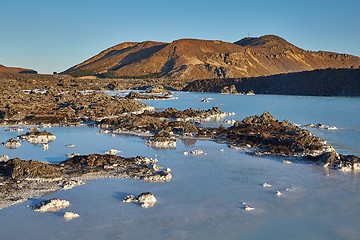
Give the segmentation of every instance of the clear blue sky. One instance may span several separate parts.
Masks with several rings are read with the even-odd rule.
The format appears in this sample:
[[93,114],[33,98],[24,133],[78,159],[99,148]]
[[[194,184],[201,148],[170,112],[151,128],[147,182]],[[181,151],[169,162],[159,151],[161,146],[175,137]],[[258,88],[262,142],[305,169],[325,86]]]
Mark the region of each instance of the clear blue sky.
[[1,3],[0,14],[0,64],[11,66],[17,66],[31,68],[43,73],[59,72],[81,62],[107,48],[124,41],[140,41],[149,40],[169,42],[181,38],[220,39],[224,41],[233,42],[247,36],[259,36],[269,34],[275,34],[304,49],[311,50],[327,50],[360,56],[360,0],[260,0],[256,1],[228,0],[125,0],[5,0]]

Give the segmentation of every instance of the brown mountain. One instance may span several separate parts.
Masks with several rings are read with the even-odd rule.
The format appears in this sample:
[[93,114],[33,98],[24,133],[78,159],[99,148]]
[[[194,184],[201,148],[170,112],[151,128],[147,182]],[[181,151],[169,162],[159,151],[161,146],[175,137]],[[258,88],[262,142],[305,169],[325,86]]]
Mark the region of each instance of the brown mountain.
[[16,67],[7,67],[3,65],[0,65],[0,73],[30,73],[34,74],[38,73],[36,71],[31,69],[27,69]]
[[64,72],[75,76],[94,75],[101,75],[109,77],[137,77],[141,78],[150,77],[163,77],[189,80],[194,79],[221,78],[255,77],[294,72],[310,71],[318,69],[335,68],[360,68],[360,57],[323,51],[316,52],[304,50],[293,45],[278,36],[268,35],[257,38],[245,38],[234,43],[212,40],[184,39],[176,40],[170,43],[156,42],[126,42],[112,47],[104,51],[80,64],[69,69]]

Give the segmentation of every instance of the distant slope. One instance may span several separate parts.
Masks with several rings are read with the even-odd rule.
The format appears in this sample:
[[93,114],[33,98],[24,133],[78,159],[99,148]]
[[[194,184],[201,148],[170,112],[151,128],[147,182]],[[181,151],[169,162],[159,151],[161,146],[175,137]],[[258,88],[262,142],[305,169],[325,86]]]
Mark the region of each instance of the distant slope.
[[37,71],[31,69],[27,69],[15,67],[7,67],[3,65],[0,65],[0,73],[28,73],[37,74]]
[[360,57],[323,51],[318,52],[306,51],[295,46],[280,37],[272,35],[267,35],[257,38],[245,38],[234,43],[211,40],[185,39],[176,40],[170,43],[154,42],[149,41],[143,42],[129,42],[120,44],[110,48],[91,58],[63,72],[76,76],[103,74],[103,76],[118,77],[162,77],[189,80],[193,79],[224,78],[253,77],[295,72],[310,71],[318,69],[335,68],[360,68]]
[[246,93],[252,90],[257,94],[299,95],[322,96],[360,96],[360,69],[323,69],[321,70],[308,71],[293,73],[281,74],[269,76],[256,77],[237,79],[215,79],[199,80],[191,82],[182,90],[185,91],[208,92],[222,92],[226,89],[236,89],[236,91]]

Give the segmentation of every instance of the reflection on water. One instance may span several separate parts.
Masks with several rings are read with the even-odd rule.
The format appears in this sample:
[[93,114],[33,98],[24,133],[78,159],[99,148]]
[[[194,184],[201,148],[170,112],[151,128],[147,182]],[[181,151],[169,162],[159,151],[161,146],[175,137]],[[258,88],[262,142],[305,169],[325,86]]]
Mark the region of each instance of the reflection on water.
[[195,145],[197,141],[196,139],[188,138],[181,138],[181,142],[186,146],[193,146]]
[[[305,163],[282,164],[282,159],[274,157],[257,157],[248,155],[242,150],[229,149],[226,145],[217,144],[211,141],[194,141],[190,139],[177,140],[177,148],[170,150],[158,150],[147,147],[143,139],[131,136],[100,134],[97,128],[83,127],[54,127],[47,130],[55,134],[58,138],[49,144],[49,151],[43,151],[40,145],[34,145],[24,142],[19,149],[11,150],[1,147],[1,154],[28,159],[36,159],[53,162],[64,160],[66,153],[76,152],[81,154],[102,153],[112,148],[121,150],[121,155],[127,157],[139,155],[158,158],[160,165],[170,167],[173,172],[173,180],[168,183],[147,183],[130,179],[107,179],[91,181],[84,185],[67,191],[60,191],[38,199],[31,199],[27,202],[0,211],[0,223],[1,239],[156,239],[353,239],[358,239],[360,232],[358,225],[360,218],[360,174],[346,174]],[[280,119],[285,118],[301,124],[319,122],[340,127],[339,131],[313,131],[343,151],[360,155],[358,146],[359,138],[359,127],[357,119],[352,114],[360,116],[359,99],[347,98],[287,97],[271,96],[242,96],[190,93],[177,93],[179,100],[149,102],[159,108],[173,106],[184,109],[188,107],[205,108],[221,104],[223,110],[236,112],[235,119],[240,119],[246,116],[268,110]],[[28,206],[50,197],[58,197],[71,201],[70,207],[57,213],[35,213]],[[148,191],[152,192],[158,200],[154,208],[144,209],[135,204],[121,203],[123,197],[130,194],[136,195]],[[66,210],[81,214],[79,218],[66,222],[62,216]],[[7,132],[0,128],[0,140],[4,141],[15,136],[19,133]],[[199,156],[181,154],[196,149],[202,149],[206,154]],[[244,211],[243,202],[255,207],[255,211]],[[206,97],[215,98],[207,104],[199,100]],[[270,183],[273,187],[265,188],[261,185],[265,182]],[[74,144],[75,148],[67,148],[66,144]],[[276,191],[282,191],[282,196],[276,196]]]

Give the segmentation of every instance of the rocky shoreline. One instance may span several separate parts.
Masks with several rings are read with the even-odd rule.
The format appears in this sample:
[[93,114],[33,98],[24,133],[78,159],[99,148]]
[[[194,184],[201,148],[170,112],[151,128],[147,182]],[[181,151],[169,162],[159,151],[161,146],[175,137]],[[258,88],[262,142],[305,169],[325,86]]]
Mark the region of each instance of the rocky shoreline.
[[58,190],[67,190],[83,184],[87,180],[103,178],[129,178],[141,180],[149,182],[168,182],[172,179],[171,169],[167,168],[164,169],[158,164],[156,159],[151,159],[144,157],[140,157],[124,158],[119,156],[92,154],[90,155],[75,156],[59,163],[52,164],[33,160],[23,160],[16,158],[0,162],[0,209],[15,204],[25,201],[29,198],[38,197],[50,192],[54,192]]
[[182,111],[178,111],[172,108],[169,108],[162,112],[145,112],[140,115],[128,115],[124,117],[102,120],[97,127],[104,128],[113,133],[131,132],[146,139],[147,142],[156,142],[155,147],[161,147],[165,146],[176,147],[170,143],[176,138],[188,138],[213,140],[220,143],[227,143],[229,147],[245,149],[258,156],[265,155],[296,157],[308,161],[343,171],[360,171],[360,158],[357,156],[338,154],[335,149],[320,138],[313,135],[307,130],[300,127],[285,120],[279,121],[273,117],[270,113],[266,112],[259,116],[251,116],[246,118],[241,121],[237,121],[230,127],[207,128],[200,125],[196,122],[199,118],[204,119],[211,117],[215,118],[227,115],[216,108],[205,110],[197,110],[189,109]]
[[[144,138],[147,145],[154,148],[176,148],[176,139],[205,139],[227,144],[231,147],[244,149],[257,156],[268,155],[292,157],[346,172],[351,171],[360,171],[360,158],[356,156],[339,154],[333,147],[304,129],[285,120],[279,121],[267,112],[238,121],[231,122],[232,126],[228,127],[221,126],[216,128],[206,127],[201,123],[213,119],[218,120],[234,114],[222,112],[217,106],[207,110],[186,109],[181,111],[173,108],[155,112],[153,108],[134,100],[139,96],[152,97],[158,94],[172,95],[163,87],[153,87],[138,95],[131,93],[125,98],[118,95],[111,96],[102,90],[119,87],[105,81],[99,85],[93,80],[83,81],[64,76],[52,76],[53,83],[49,79],[33,80],[29,74],[25,79],[0,79],[5,83],[0,90],[0,125],[8,126],[7,131],[23,132],[23,128],[18,127],[25,125],[48,126],[54,125],[67,126],[90,124],[99,127],[101,132],[115,134],[134,134]],[[155,160],[142,157],[124,158],[109,150],[105,155],[94,154],[81,156],[74,154],[63,162],[52,164],[32,160],[10,159],[5,155],[1,156],[0,167],[0,208],[24,201],[28,198],[41,196],[49,192],[68,189],[83,184],[84,180],[111,177],[136,179],[152,182],[167,182],[171,180],[171,170],[158,165]],[[47,131],[41,132],[34,128],[31,132],[19,135],[17,139],[10,139],[2,144],[9,148],[17,148],[21,146],[20,140],[26,140],[32,143],[41,143],[45,151],[49,141],[53,141],[57,138]],[[324,126],[313,125],[319,128]]]

